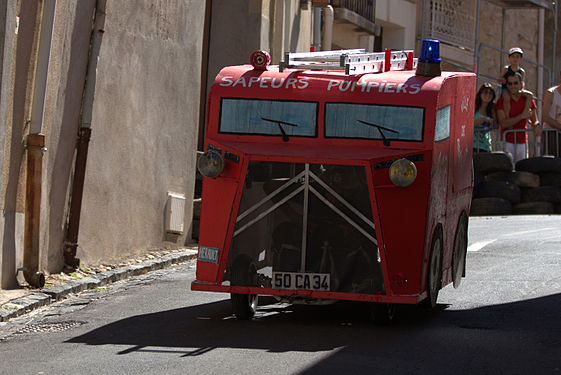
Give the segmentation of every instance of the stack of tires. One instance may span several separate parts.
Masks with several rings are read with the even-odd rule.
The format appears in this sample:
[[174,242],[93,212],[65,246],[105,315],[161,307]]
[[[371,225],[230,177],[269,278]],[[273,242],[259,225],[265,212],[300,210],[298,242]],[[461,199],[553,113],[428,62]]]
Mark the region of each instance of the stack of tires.
[[474,154],[473,160],[474,164],[474,189],[470,216],[524,214],[548,214],[561,213],[561,159],[547,156],[530,158],[521,160],[514,165],[510,154],[502,152]]

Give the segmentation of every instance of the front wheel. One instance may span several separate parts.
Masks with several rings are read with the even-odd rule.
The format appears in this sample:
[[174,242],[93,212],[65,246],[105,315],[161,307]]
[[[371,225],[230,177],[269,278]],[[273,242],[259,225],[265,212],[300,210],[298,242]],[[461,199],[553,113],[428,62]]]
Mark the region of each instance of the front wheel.
[[244,320],[250,320],[254,317],[256,310],[258,302],[258,296],[249,294],[231,294],[231,300],[233,312],[237,319]]
[[467,240],[468,222],[467,215],[464,213],[462,213],[457,228],[454,242],[452,270],[453,280],[453,284],[454,288],[458,288],[461,282],[462,277],[465,275],[465,269],[467,250],[467,246],[468,238]]
[[[249,256],[245,254],[240,254],[233,262],[231,268],[231,282],[233,286],[255,286],[257,274],[256,269]],[[247,294],[239,294],[231,293],[231,300],[233,312],[236,318],[243,320],[249,320],[254,317],[258,301],[257,295]]]
[[427,276],[427,298],[422,302],[423,306],[432,309],[436,307],[438,295],[441,287],[442,281],[442,234],[439,228],[438,228],[433,236],[429,261],[429,266]]

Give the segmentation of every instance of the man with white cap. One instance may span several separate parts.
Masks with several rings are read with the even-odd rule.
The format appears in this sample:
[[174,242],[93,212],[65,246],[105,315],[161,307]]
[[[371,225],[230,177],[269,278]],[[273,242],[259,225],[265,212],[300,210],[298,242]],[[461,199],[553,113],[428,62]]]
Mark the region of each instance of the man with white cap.
[[507,85],[509,92],[509,111],[505,107],[505,94],[497,101],[497,116],[501,131],[501,136],[503,136],[505,141],[505,151],[512,153],[514,163],[520,160],[528,157],[526,145],[527,143],[527,134],[523,132],[504,134],[506,130],[526,130],[529,121],[536,137],[541,136],[541,129],[536,112],[536,104],[532,99],[528,100],[526,96],[522,94],[522,76],[517,72],[507,75]]

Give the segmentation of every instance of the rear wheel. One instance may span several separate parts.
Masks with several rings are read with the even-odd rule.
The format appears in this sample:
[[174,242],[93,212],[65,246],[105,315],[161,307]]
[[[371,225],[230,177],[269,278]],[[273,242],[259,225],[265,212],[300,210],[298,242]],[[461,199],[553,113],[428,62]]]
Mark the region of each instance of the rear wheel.
[[466,213],[462,213],[458,225],[455,236],[454,245],[454,249],[452,265],[453,284],[454,288],[460,287],[461,280],[465,273],[465,266],[467,250],[467,239],[468,221]]
[[[249,256],[245,254],[240,254],[233,262],[231,268],[231,282],[233,286],[256,286],[256,270]],[[255,314],[258,301],[257,295],[247,294],[239,294],[231,293],[231,300],[233,312],[237,319],[248,320],[252,319]]]
[[438,294],[441,287],[442,273],[442,234],[439,228],[437,229],[433,237],[429,261],[429,266],[427,276],[427,298],[422,302],[423,306],[432,309],[436,307]]

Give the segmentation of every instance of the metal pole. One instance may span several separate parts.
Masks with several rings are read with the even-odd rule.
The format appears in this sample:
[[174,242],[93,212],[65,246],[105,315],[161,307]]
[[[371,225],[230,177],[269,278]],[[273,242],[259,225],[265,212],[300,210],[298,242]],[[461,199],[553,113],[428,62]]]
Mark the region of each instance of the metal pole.
[[35,76],[33,99],[31,111],[31,115],[30,134],[39,134],[42,132],[44,105],[45,100],[50,56],[50,51],[56,4],[56,0],[45,0],[43,4],[43,11],[41,21],[41,27],[38,51],[37,60],[37,66]]
[[479,41],[479,37],[480,15],[480,0],[477,0],[476,15],[476,25],[474,45],[475,57],[475,61],[476,81],[476,90],[479,86],[480,58]]
[[426,8],[426,0],[423,0],[422,3],[421,25],[421,43],[425,38],[425,26]]
[[[505,38],[506,24],[505,19],[506,21],[506,8],[502,8],[502,20],[501,39],[501,50],[505,50]],[[500,57],[500,66],[502,70],[502,68],[505,62],[504,61],[504,56],[501,52]]]
[[550,83],[549,85],[550,87],[554,85],[554,72],[557,72],[556,61],[556,53],[557,39],[558,17],[558,2],[554,0],[554,33],[553,37],[552,58],[552,67],[550,71]]
[[313,10],[313,22],[314,26],[313,31],[313,46],[315,47],[315,51],[320,51],[322,47],[321,44],[321,19],[322,9],[319,7],[315,7]]

